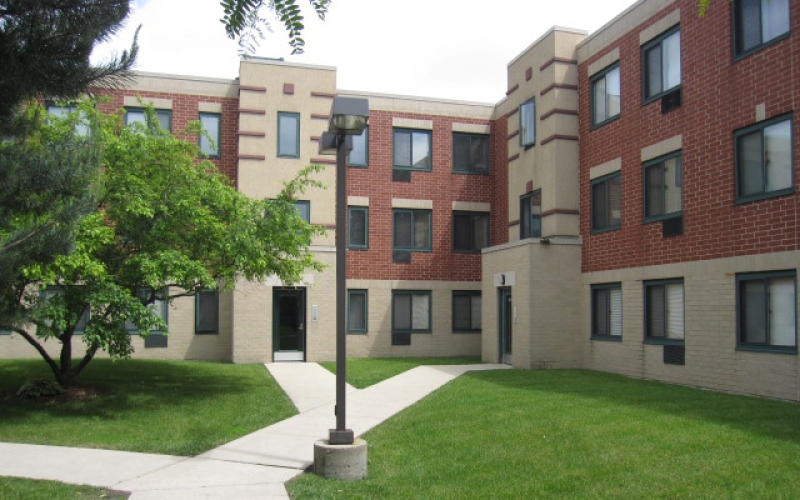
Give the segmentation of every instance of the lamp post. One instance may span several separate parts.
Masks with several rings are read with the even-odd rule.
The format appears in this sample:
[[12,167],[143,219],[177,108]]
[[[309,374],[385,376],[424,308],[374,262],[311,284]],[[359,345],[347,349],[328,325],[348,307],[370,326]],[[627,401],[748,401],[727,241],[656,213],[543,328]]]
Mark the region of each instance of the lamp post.
[[367,99],[357,98],[335,97],[331,109],[328,131],[322,134],[319,145],[319,154],[336,154],[336,213],[335,217],[336,229],[335,245],[336,249],[336,414],[336,428],[329,431],[329,445],[352,445],[354,441],[354,432],[346,427],[346,269],[347,227],[346,180],[347,155],[352,149],[352,136],[361,134],[365,129],[369,116],[369,104]]

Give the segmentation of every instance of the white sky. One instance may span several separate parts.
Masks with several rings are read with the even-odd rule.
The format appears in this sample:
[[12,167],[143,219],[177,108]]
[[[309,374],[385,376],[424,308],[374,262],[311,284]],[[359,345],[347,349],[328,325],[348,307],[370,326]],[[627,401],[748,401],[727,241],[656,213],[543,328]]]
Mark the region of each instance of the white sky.
[[[507,63],[554,25],[593,32],[635,2],[631,0],[405,0],[390,3],[386,0],[334,0],[325,22],[317,20],[307,0],[299,0],[306,17],[304,37],[306,43],[304,55],[292,56],[282,24],[267,13],[274,30],[261,43],[255,56],[283,57],[286,61],[337,67],[337,88],[342,89],[495,103],[505,96]],[[118,37],[95,51],[94,60],[100,60],[129,46],[135,27],[141,24],[137,70],[233,79],[238,75],[238,44],[226,38],[221,22],[222,10],[218,0],[135,0],[133,12]]]

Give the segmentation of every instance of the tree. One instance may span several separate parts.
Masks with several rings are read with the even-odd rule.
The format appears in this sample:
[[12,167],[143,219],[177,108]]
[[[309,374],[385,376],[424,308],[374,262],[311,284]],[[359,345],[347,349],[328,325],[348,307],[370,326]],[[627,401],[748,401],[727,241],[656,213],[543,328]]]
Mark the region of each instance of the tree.
[[[89,105],[80,106],[102,146],[102,171],[94,185],[99,191],[95,211],[80,222],[73,250],[49,263],[36,263],[23,269],[24,280],[14,286],[13,305],[31,319],[31,324],[0,325],[17,333],[27,340],[47,362],[59,383],[68,387],[99,350],[106,351],[114,358],[131,356],[131,328],[145,336],[153,330],[166,330],[166,325],[152,309],[154,303],[192,295],[203,289],[232,289],[238,279],[262,280],[275,275],[287,283],[298,282],[304,269],[321,269],[308,248],[310,237],[322,230],[304,222],[293,205],[294,195],[309,185],[320,185],[308,177],[315,168],[306,169],[273,200],[254,200],[237,191],[209,161],[197,161],[198,147],[160,129],[152,109],[148,113],[148,123],[123,127],[121,115],[104,116]],[[80,326],[86,350],[79,361],[73,365],[72,340]],[[53,359],[44,348],[43,341],[52,339],[61,344],[60,359]],[[43,134],[65,124],[38,122]],[[186,133],[198,133],[197,125]]]
[[[224,9],[224,16],[222,20],[229,38],[234,39],[239,38],[239,44],[242,51],[252,53],[264,36],[264,29],[269,29],[269,21],[261,16],[262,10],[272,10],[283,24],[289,35],[289,43],[293,48],[292,54],[303,54],[305,43],[301,36],[304,25],[304,18],[297,4],[297,0],[222,0],[221,4]],[[328,10],[331,0],[308,0],[319,18],[324,20]]]

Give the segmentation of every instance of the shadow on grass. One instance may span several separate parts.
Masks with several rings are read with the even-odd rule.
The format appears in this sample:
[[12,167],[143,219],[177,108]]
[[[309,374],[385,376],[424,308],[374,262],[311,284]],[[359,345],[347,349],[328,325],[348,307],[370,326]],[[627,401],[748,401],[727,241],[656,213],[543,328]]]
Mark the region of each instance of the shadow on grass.
[[0,422],[7,424],[26,420],[32,413],[62,418],[78,417],[84,419],[118,420],[120,414],[131,411],[144,412],[173,405],[178,406],[188,402],[195,404],[206,402],[211,406],[219,396],[245,393],[251,391],[256,384],[253,378],[242,372],[220,369],[220,364],[182,361],[176,362],[137,360],[122,360],[114,362],[107,359],[97,359],[92,361],[77,378],[76,386],[96,389],[99,395],[78,400],[21,400],[15,396],[17,390],[26,381],[40,378],[53,379],[51,372],[42,360],[6,360],[0,362]]
[[716,392],[652,381],[634,379],[619,375],[587,370],[556,370],[538,371],[516,370],[499,370],[495,371],[479,371],[468,373],[463,377],[502,387],[504,391],[497,391],[499,396],[512,403],[515,397],[530,399],[537,393],[568,396],[573,399],[585,399],[587,406],[592,405],[591,401],[601,401],[607,404],[648,411],[677,418],[699,420],[753,434],[800,444],[800,404],[789,402]]

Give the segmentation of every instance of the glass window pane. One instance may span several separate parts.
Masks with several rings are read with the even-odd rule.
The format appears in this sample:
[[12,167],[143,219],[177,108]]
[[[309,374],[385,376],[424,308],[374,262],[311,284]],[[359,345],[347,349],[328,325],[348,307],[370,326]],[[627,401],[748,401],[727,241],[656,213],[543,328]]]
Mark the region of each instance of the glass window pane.
[[412,328],[415,330],[429,330],[429,296],[426,294],[416,294],[412,296]]
[[520,238],[527,238],[531,236],[531,208],[530,195],[521,198],[520,209]]
[[458,214],[454,216],[454,228],[455,248],[458,250],[469,250],[473,248],[472,244],[470,215],[464,214]]
[[761,0],[741,0],[738,4],[739,8],[738,15],[737,32],[738,51],[743,52],[748,50],[761,44]]
[[409,212],[394,212],[394,246],[398,248],[412,248],[412,214]]
[[762,148],[761,135],[758,131],[739,138],[738,144],[739,162],[739,195],[744,196],[762,193],[764,189],[764,179],[762,167]]
[[670,339],[684,339],[684,307],[683,284],[670,284],[666,286],[667,326],[666,336]]
[[790,121],[788,120],[764,128],[764,145],[765,151],[764,160],[766,164],[766,180],[765,191],[771,191],[791,188],[793,184],[792,173],[791,128]]
[[278,155],[283,156],[299,156],[299,137],[298,133],[299,119],[298,115],[288,114],[279,114],[279,136]]
[[606,181],[608,188],[607,194],[608,198],[608,212],[609,216],[608,223],[612,226],[619,226],[621,223],[621,176],[618,175]]
[[608,116],[606,106],[606,77],[602,77],[594,82],[594,93],[593,97],[594,111],[594,123],[599,123],[605,120]]
[[769,281],[769,314],[770,344],[778,346],[796,346],[796,321],[795,316],[796,300],[795,295],[796,291],[795,280],[789,276],[782,278],[774,278]]
[[488,171],[488,154],[489,142],[487,137],[472,136],[470,139],[470,171],[478,172],[482,173]]
[[203,128],[211,138],[211,140],[204,135],[200,135],[199,145],[202,153],[211,156],[217,156],[219,153],[220,127],[220,115],[216,114],[201,113],[200,116],[200,122]]
[[299,217],[306,222],[310,222],[310,203],[306,201],[297,201],[294,205],[298,212]]
[[365,209],[361,208],[351,208],[349,212],[349,219],[348,223],[349,229],[349,246],[364,247],[367,245],[367,230],[366,223],[367,213]]
[[678,86],[681,82],[680,42],[680,30],[665,38],[662,42],[663,52],[662,50],[663,60],[663,90],[665,91]]
[[472,217],[472,233],[473,237],[472,244],[472,249],[481,249],[488,246],[488,216],[482,215],[477,215]]
[[429,142],[430,136],[428,133],[416,132],[413,133],[412,156],[412,166],[416,168],[430,168],[431,164],[430,157],[430,146]]
[[471,325],[473,330],[478,330],[482,329],[482,300],[481,295],[471,295]]
[[606,187],[606,182],[597,182],[592,187],[592,224],[593,229],[601,229],[607,227],[609,224],[607,209],[608,203]]
[[159,125],[162,130],[171,131],[171,110],[162,110],[156,109],[156,115]]
[[393,321],[394,323],[393,328],[396,330],[411,330],[411,318],[412,316],[411,311],[412,305],[411,295],[405,294],[396,294],[394,297],[393,312]]
[[664,163],[663,172],[664,194],[664,213],[668,214],[682,211],[682,164],[680,156],[668,159]]
[[368,164],[367,153],[368,132],[368,128],[365,128],[361,134],[356,136],[352,136],[352,144],[353,148],[349,154],[348,160],[349,165],[358,166],[364,166]]
[[127,109],[125,116],[125,121],[126,125],[134,123],[146,123],[145,115],[143,110],[135,109]]
[[520,130],[522,145],[525,146],[535,144],[535,101],[528,101],[521,106],[520,113]]
[[742,308],[743,321],[742,322],[742,341],[747,343],[766,344],[767,340],[766,315],[767,301],[766,280],[750,280],[742,283],[741,293],[744,304]]
[[198,292],[196,302],[197,311],[196,328],[196,332],[217,332],[219,320],[218,293],[215,289],[214,291],[204,291]]
[[422,249],[426,249],[430,248],[430,215],[426,212],[416,212],[413,214],[414,218],[414,245],[413,243],[414,248]]
[[350,292],[348,306],[348,329],[352,331],[366,331],[366,293],[362,292]]
[[452,298],[454,302],[453,307],[454,311],[453,326],[454,330],[467,330],[471,329],[471,320],[470,316],[471,310],[471,298],[467,295],[456,295]]
[[666,332],[665,301],[665,291],[663,286],[651,286],[647,288],[648,298],[648,306],[647,311],[648,323],[648,335],[652,337],[664,337]]
[[594,335],[601,336],[605,336],[609,335],[609,331],[608,327],[609,323],[609,318],[608,289],[599,289],[594,291],[593,311],[594,313]]
[[663,164],[657,164],[648,167],[646,170],[646,184],[647,188],[646,197],[646,216],[656,216],[664,214],[664,201],[663,197],[664,191],[664,179]]
[[394,131],[394,165],[410,167],[412,165],[411,158],[411,135],[409,132],[401,131]]
[[620,114],[621,91],[620,86],[620,68],[617,67],[607,73],[605,77],[607,99],[606,112],[606,118],[610,118]]
[[469,171],[470,161],[470,138],[468,135],[458,134],[454,134],[453,139],[453,153],[454,171]]
[[789,0],[761,0],[761,16],[762,42],[767,42],[779,36],[789,32],[789,23],[790,19],[789,10]]
[[616,336],[622,336],[622,296],[621,289],[617,288],[608,289],[609,295],[609,335]]
[[646,96],[648,97],[662,93],[662,77],[661,48],[660,44],[650,49],[646,52],[647,74],[647,81]]

